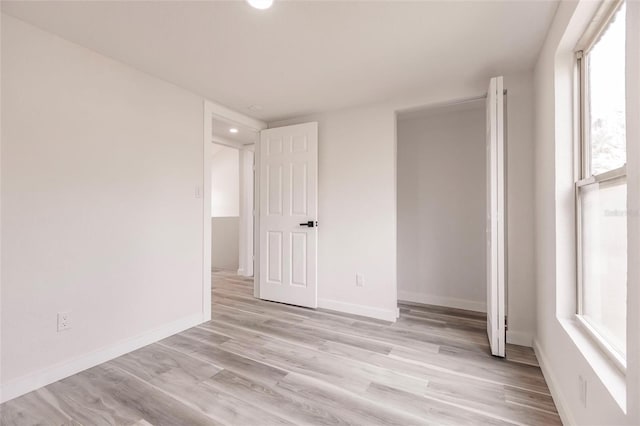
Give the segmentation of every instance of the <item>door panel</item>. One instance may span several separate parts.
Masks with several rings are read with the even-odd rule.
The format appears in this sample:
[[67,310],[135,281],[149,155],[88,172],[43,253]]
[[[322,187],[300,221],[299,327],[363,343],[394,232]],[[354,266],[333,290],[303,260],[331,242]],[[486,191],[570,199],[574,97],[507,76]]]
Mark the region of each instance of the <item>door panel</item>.
[[492,354],[501,357],[505,357],[506,329],[505,325],[506,305],[505,291],[506,277],[505,251],[506,239],[505,212],[506,205],[505,200],[505,166],[503,77],[497,77],[490,80],[486,106],[487,128],[486,142],[487,210],[486,235],[487,247],[486,253],[487,259],[487,332]]
[[267,167],[267,174],[268,178],[267,180],[268,202],[268,213],[271,215],[282,213],[282,169],[281,165],[268,166]]
[[267,245],[268,253],[267,252],[268,264],[267,281],[274,284],[281,284],[282,282],[283,247],[282,242],[282,232],[268,232],[268,247]]
[[307,209],[308,205],[307,198],[307,163],[295,163],[291,165],[292,185],[292,215],[301,216],[305,216],[308,214]]
[[[259,147],[260,187],[259,205],[260,245],[259,251],[260,263],[259,281],[260,298],[268,300],[316,308],[317,304],[317,193],[317,154],[318,146],[317,123],[307,123],[298,125],[262,130]],[[311,223],[313,227],[303,226]]]
[[305,287],[307,286],[307,276],[306,272],[307,258],[306,254],[307,250],[307,234],[304,232],[293,232],[291,240],[292,244],[291,250],[292,260],[291,264],[292,266],[291,285],[295,285]]

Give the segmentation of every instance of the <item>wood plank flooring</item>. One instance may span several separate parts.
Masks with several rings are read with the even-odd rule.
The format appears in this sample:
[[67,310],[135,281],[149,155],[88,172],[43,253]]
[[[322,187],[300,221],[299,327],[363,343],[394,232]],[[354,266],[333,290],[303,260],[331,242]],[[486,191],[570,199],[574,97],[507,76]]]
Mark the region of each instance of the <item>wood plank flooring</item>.
[[284,425],[288,424],[305,425],[346,424],[363,425],[557,425],[561,423],[532,349],[508,345],[506,360],[491,357],[487,344],[484,314],[429,306],[400,305],[401,317],[393,324],[371,319],[256,300],[252,296],[252,281],[218,270],[213,275],[213,317],[211,321],[0,405],[1,425]]

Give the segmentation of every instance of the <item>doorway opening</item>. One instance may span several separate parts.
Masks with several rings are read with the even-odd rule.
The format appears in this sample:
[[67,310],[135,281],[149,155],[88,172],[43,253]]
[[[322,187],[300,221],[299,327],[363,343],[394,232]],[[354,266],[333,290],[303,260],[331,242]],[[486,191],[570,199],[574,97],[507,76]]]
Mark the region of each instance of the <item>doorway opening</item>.
[[206,322],[211,319],[211,299],[215,271],[232,279],[243,279],[250,283],[254,274],[254,249],[255,211],[254,190],[255,181],[254,170],[254,158],[255,148],[261,130],[265,128],[267,124],[205,100],[204,106],[203,173],[203,186],[196,189],[197,194],[203,194],[203,318]]
[[213,271],[221,271],[239,275],[243,275],[244,271],[240,270],[240,252],[239,247],[240,235],[240,157],[238,149],[223,145],[214,142],[211,155],[211,236],[212,240],[211,265]]
[[506,307],[506,227],[505,223],[506,154],[504,140],[504,101],[501,77],[491,80],[489,95],[450,103],[397,112],[397,280],[399,305],[427,305],[442,313],[442,307],[449,311],[469,318],[468,323],[480,329],[486,328],[492,355],[504,356]]
[[[270,128],[265,123],[205,100],[204,105],[203,188],[196,188],[196,195],[204,194],[203,251],[203,317],[205,321],[211,320],[212,283],[215,279],[214,271],[224,271],[234,279],[243,279],[253,285],[253,297],[271,301],[315,308],[317,304],[318,123],[313,122]],[[235,193],[235,173],[231,172],[230,177],[218,176],[221,170],[228,170],[236,157],[233,151],[237,152],[238,172],[239,213],[235,213]],[[230,241],[236,236],[235,225],[236,221],[238,242],[237,247]]]
[[210,188],[211,210],[211,270],[228,274],[252,278],[254,267],[254,157],[255,144],[259,135],[255,129],[223,117],[212,118],[212,134],[210,152],[210,171],[211,181]]
[[486,205],[485,124],[485,99],[475,99],[454,104],[402,113],[397,115],[397,178],[398,298],[402,301],[435,305],[486,313],[486,267],[485,228]]

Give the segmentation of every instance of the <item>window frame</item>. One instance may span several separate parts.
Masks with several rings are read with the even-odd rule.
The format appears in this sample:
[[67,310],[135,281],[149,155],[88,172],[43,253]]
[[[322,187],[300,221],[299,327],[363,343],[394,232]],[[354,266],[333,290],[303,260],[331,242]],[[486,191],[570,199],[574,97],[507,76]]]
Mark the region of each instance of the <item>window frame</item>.
[[588,81],[588,55],[612,23],[612,19],[626,0],[619,0],[602,6],[607,8],[599,10],[594,21],[584,34],[575,52],[575,63],[578,82],[577,87],[577,120],[578,124],[576,156],[577,164],[574,189],[576,246],[576,310],[575,315],[577,322],[586,333],[622,373],[626,375],[626,356],[617,351],[607,340],[583,315],[582,234],[581,189],[585,187],[619,179],[627,179],[627,164],[617,168],[595,175],[591,175],[591,158]]

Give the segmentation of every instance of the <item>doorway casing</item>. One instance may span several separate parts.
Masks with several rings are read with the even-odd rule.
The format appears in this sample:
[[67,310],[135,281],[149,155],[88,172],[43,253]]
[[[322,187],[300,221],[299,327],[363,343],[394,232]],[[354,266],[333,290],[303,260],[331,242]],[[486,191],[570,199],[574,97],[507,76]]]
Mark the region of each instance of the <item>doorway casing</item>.
[[[202,251],[203,257],[202,284],[203,288],[202,301],[203,321],[209,321],[211,317],[211,252],[212,248],[211,235],[211,159],[213,142],[238,149],[240,154],[241,173],[240,204],[240,234],[243,238],[240,242],[241,251],[239,271],[246,275],[252,272],[254,252],[253,245],[254,233],[245,231],[250,228],[255,229],[254,222],[254,202],[246,196],[245,184],[254,181],[252,164],[255,146],[241,144],[229,139],[214,137],[213,122],[214,118],[237,124],[243,127],[250,128],[258,134],[262,130],[267,128],[267,124],[259,120],[252,118],[210,101],[205,100],[203,106],[203,177],[202,186],[196,189],[196,193],[202,195],[203,203],[203,216]],[[251,268],[245,266],[251,264]]]

